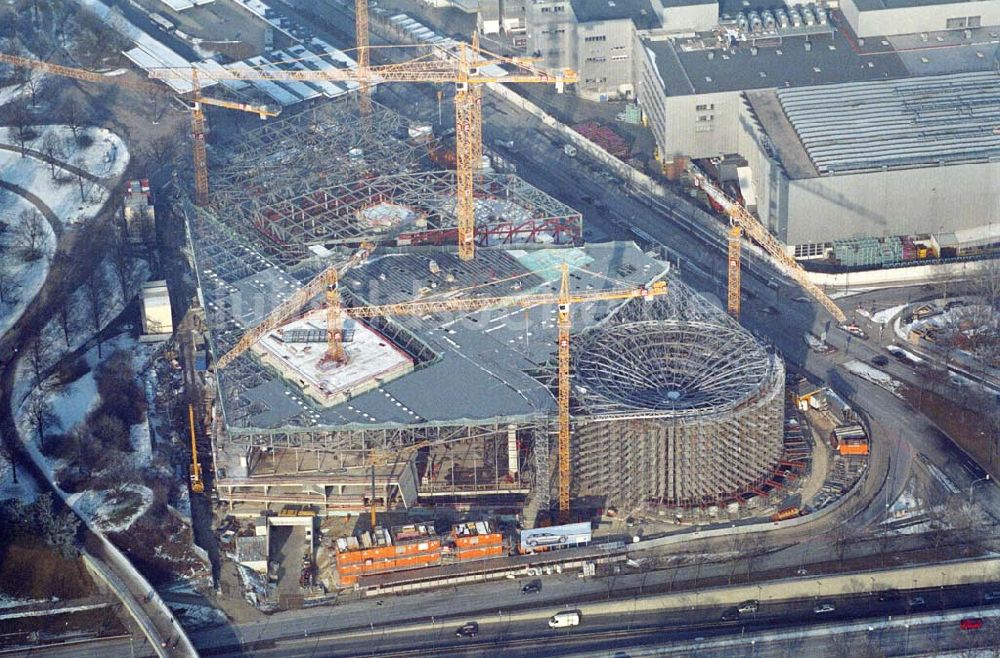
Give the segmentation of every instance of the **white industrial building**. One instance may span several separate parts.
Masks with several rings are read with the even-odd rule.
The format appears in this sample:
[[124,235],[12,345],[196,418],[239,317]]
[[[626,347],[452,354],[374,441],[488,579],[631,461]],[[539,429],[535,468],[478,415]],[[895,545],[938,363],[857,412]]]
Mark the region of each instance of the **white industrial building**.
[[948,30],[961,30],[1000,25],[1000,0],[841,0],[840,9],[855,35],[862,38],[879,36],[926,33]]
[[638,34],[639,64],[636,94],[667,172],[677,174],[689,158],[731,159],[741,164],[738,184],[733,166],[731,178],[747,206],[799,257],[818,256],[835,240],[947,233],[1000,222],[1000,82],[996,49],[986,28],[972,31],[971,39],[963,31],[856,40],[843,25],[814,15],[808,26],[804,21],[783,31],[773,14],[768,28],[720,30],[659,38]]
[[154,342],[168,339],[173,333],[172,315],[168,288],[165,280],[147,282],[143,284],[141,293],[142,301],[141,309],[142,327],[142,335],[140,339],[144,342]]

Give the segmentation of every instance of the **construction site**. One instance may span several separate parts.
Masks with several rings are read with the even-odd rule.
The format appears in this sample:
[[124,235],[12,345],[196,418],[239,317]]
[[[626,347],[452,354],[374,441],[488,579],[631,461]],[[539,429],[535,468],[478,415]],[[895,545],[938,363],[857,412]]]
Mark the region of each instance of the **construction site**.
[[[375,119],[366,130],[353,102],[338,99],[267,123],[247,134],[222,166],[211,167],[212,206],[190,209],[191,243],[213,352],[219,360],[212,448],[215,493],[232,514],[251,516],[287,505],[309,505],[321,515],[357,514],[373,504],[380,511],[428,505],[517,510],[529,525],[549,513],[558,494],[588,508],[657,506],[684,509],[744,502],[771,476],[782,455],[784,371],[780,361],[720,309],[690,290],[660,261],[630,243],[581,244],[581,214],[513,175],[480,170],[475,177],[476,258],[463,261],[456,252],[456,172],[429,169],[430,135],[386,108],[374,104]],[[574,334],[568,406],[573,435],[566,474],[559,465],[560,404],[558,343],[563,279],[573,303],[566,316]],[[268,325],[277,307],[290,304],[326,267],[345,260],[336,284],[341,328],[328,331],[331,315],[320,295]],[[334,330],[344,352],[331,360],[328,343]],[[263,323],[268,326],[249,341],[243,336]]]

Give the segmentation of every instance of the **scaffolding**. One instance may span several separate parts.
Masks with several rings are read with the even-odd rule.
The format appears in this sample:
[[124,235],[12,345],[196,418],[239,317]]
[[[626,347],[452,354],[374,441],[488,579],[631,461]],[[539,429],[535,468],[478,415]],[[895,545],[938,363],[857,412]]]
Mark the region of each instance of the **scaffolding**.
[[[251,241],[260,241],[260,248],[285,265],[306,258],[310,246],[355,245],[365,241],[402,246],[455,244],[457,239],[456,176],[455,171],[424,171],[421,164],[433,141],[408,139],[408,122],[376,103],[373,129],[367,132],[355,118],[350,104],[342,100],[325,103],[297,115],[272,122],[245,134],[235,152],[220,166],[212,166],[213,213]],[[485,172],[474,180],[476,241],[479,246],[530,243],[570,244],[582,236],[582,215],[513,175]],[[392,221],[376,221],[370,209],[381,204],[397,208]]]
[[782,455],[784,369],[780,360],[734,323],[679,320],[625,322],[588,331],[576,341],[574,368],[578,419],[574,450],[574,479],[578,496],[608,497],[602,504],[614,503],[630,509],[651,503],[657,506],[691,507],[745,502],[745,497],[766,483]]

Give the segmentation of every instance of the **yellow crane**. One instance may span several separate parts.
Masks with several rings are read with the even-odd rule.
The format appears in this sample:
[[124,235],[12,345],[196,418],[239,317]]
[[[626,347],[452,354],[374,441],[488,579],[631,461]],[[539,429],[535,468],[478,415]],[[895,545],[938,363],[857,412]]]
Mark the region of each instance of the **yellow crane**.
[[689,170],[696,186],[700,188],[720,207],[730,219],[731,227],[728,233],[728,279],[727,300],[729,313],[738,319],[740,311],[740,256],[741,248],[740,237],[744,232],[784,267],[785,271],[830,313],[840,326],[852,333],[859,335],[847,321],[846,315],[825,292],[810,280],[807,273],[795,259],[787,254],[783,245],[747,209],[727,195],[709,180],[707,176],[694,165],[690,165]]
[[[273,111],[266,106],[216,99],[202,96],[197,69],[191,69],[189,76],[192,86],[191,123],[195,185],[195,200],[198,205],[207,205],[209,200],[207,162],[205,142],[206,122],[202,106],[207,105],[258,114],[261,119],[278,116],[281,111]],[[15,66],[38,70],[51,74],[89,82],[117,85],[151,93],[160,93],[164,90],[159,85],[143,81],[123,79],[118,76],[109,76],[83,69],[75,68],[8,54],[0,53],[0,62]]]
[[190,474],[191,492],[200,494],[204,492],[204,485],[202,477],[202,469],[198,459],[193,405],[189,404],[189,423],[192,453],[192,458],[190,470]]
[[[358,82],[364,87],[374,82],[455,83],[456,177],[456,209],[459,258],[466,261],[474,258],[475,249],[474,194],[474,175],[481,162],[482,148],[482,85],[490,83],[536,83],[553,84],[561,92],[565,84],[577,82],[577,74],[568,68],[553,72],[536,67],[529,59],[501,56],[481,49],[475,37],[472,44],[457,42],[454,52],[446,52],[442,58],[432,54],[404,62],[347,69],[301,70],[256,69],[228,69],[211,72],[215,80],[309,81]],[[149,71],[150,78],[165,80],[175,79],[192,80],[193,70],[185,68],[154,68]],[[501,66],[514,69],[507,72]],[[369,49],[365,47],[365,58]]]
[[366,260],[376,245],[364,242],[359,249],[344,263],[328,267],[298,290],[251,330],[247,331],[229,351],[219,358],[215,365],[216,370],[223,369],[268,333],[283,324],[292,316],[299,311],[313,298],[325,291],[327,327],[327,350],[322,358],[323,362],[345,363],[347,358],[342,339],[342,319],[339,289],[339,278],[348,270]]
[[573,304],[607,300],[626,300],[636,298],[650,299],[667,293],[666,281],[656,281],[651,286],[623,287],[600,291],[574,292],[570,290],[568,265],[564,263],[561,268],[561,282],[559,293],[532,293],[508,296],[487,296],[471,298],[429,299],[391,304],[343,308],[343,313],[357,319],[391,316],[421,316],[434,313],[475,311],[490,308],[515,307],[530,307],[556,303],[558,311],[557,329],[558,365],[557,390],[559,475],[559,509],[562,516],[569,512],[570,492],[570,419],[569,409],[570,387],[569,379],[570,351],[571,308]]
[[370,121],[372,110],[370,88],[367,82],[368,76],[368,70],[370,59],[369,55],[368,4],[369,0],[355,0],[356,32],[356,53],[357,71],[362,81],[359,91],[359,110],[365,123]]
[[[377,492],[376,483],[376,467],[382,465],[392,462],[398,462],[412,452],[428,446],[432,445],[432,441],[423,440],[416,443],[400,447],[396,450],[392,451],[381,451],[378,449],[371,449],[369,458],[371,469],[371,497],[369,501],[369,511],[371,528],[375,529],[376,523],[376,496]],[[385,511],[388,512],[388,498],[385,504]]]

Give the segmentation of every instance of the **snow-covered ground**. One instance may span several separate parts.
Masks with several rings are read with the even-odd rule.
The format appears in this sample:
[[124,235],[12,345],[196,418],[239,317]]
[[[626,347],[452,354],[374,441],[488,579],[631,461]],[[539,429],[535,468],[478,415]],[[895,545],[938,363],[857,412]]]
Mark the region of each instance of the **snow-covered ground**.
[[[20,318],[28,304],[38,293],[47,275],[50,261],[55,250],[56,242],[55,234],[47,222],[43,222],[44,232],[41,242],[42,257],[32,261],[23,261],[12,249],[5,252],[0,264],[0,274],[17,284],[17,289],[13,291],[13,302],[0,302],[0,337]],[[14,236],[19,232],[22,222],[21,213],[34,207],[20,196],[0,188],[0,219],[9,224],[6,239],[8,244],[14,241]],[[5,175],[0,171],[0,179],[5,179]],[[0,150],[0,158],[4,154]]]
[[20,153],[0,149],[0,179],[19,186],[39,197],[61,221],[64,226],[78,225],[96,215],[107,198],[108,193],[107,189],[88,180],[83,181],[84,195],[82,201],[76,175],[59,167],[55,168],[56,181],[47,163],[29,155],[23,158]]
[[131,526],[152,504],[153,494],[149,488],[138,484],[127,484],[117,490],[86,491],[69,495],[67,501],[77,512],[87,516],[95,525],[105,532],[121,532]]
[[841,364],[843,368],[867,381],[881,387],[898,396],[900,395],[899,391],[902,385],[899,381],[894,379],[888,374],[874,367],[857,360],[854,360]]
[[906,308],[905,304],[870,313],[867,309],[860,308],[856,310],[858,314],[869,319],[873,322],[879,324],[888,324],[900,313]]
[[[60,167],[53,169],[43,160],[8,150],[0,150],[0,180],[16,185],[39,197],[59,219],[64,227],[83,223],[95,216],[107,199],[109,192],[104,186],[88,181],[83,182],[84,195],[81,200],[79,182],[74,174]],[[80,167],[98,176],[115,177],[123,173],[130,157],[128,150],[121,138],[103,128],[88,127],[80,129],[80,133],[90,137],[93,143],[87,148],[79,148],[69,127],[63,125],[37,126],[38,136],[27,145],[40,150],[47,134],[54,135],[59,146],[57,159]],[[44,282],[56,244],[55,232],[46,220],[41,247],[43,257],[29,263],[9,253],[0,264],[7,276],[19,286],[16,292],[17,303],[0,303],[0,336],[19,319],[27,305],[34,299]],[[0,216],[10,225],[8,241],[17,233],[21,213],[32,205],[19,195],[0,189]],[[18,147],[16,136],[11,128],[0,128],[0,143]]]
[[89,371],[77,380],[66,386],[53,400],[53,409],[60,422],[60,427],[67,431],[83,420],[87,412],[96,406],[98,401],[98,393],[93,371]]
[[[44,153],[47,135],[54,135],[58,147],[57,160],[76,166],[96,176],[103,178],[112,178],[123,174],[131,157],[123,140],[116,134],[104,128],[96,127],[80,127],[77,132],[80,137],[87,137],[91,142],[89,146],[81,148],[69,125],[54,124],[34,126],[37,137],[24,143],[26,147]],[[19,147],[16,132],[13,128],[0,128],[0,143]]]

